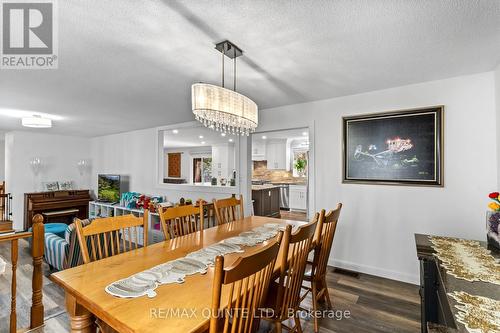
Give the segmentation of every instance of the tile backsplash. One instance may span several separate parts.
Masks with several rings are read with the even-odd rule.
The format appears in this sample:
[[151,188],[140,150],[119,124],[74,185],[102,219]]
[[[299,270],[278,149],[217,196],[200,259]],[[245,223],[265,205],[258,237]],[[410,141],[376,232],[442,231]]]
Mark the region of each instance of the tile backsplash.
[[267,169],[267,161],[253,161],[253,168],[252,179],[258,180],[262,180],[274,182],[293,182],[302,183],[307,181],[307,177],[295,177],[292,175],[292,171],[282,170],[271,170]]

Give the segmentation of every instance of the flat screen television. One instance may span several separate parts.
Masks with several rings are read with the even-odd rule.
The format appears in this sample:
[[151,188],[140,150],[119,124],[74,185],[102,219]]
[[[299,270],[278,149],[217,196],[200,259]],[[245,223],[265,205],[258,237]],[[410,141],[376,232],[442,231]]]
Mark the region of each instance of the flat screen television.
[[120,201],[120,196],[122,188],[121,183],[121,179],[120,175],[100,174],[98,176],[98,201],[116,203]]

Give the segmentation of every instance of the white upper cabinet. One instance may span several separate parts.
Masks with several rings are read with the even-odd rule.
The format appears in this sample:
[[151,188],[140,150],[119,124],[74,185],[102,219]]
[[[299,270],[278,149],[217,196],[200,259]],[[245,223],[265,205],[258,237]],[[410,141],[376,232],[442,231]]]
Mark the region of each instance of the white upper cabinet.
[[259,161],[266,160],[266,145],[265,141],[256,140],[252,140],[252,160],[255,161]]
[[286,170],[286,139],[280,140],[282,139],[274,139],[269,141],[267,144],[266,151],[267,169],[274,170]]

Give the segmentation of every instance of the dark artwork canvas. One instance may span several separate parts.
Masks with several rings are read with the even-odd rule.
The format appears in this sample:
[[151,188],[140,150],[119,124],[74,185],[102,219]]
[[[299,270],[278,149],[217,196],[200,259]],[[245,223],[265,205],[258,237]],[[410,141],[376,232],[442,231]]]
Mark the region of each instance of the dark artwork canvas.
[[344,149],[344,182],[429,185],[442,186],[441,158],[442,154],[442,137],[441,133],[442,121],[442,106],[423,109],[383,113],[365,116],[345,117],[343,121]]

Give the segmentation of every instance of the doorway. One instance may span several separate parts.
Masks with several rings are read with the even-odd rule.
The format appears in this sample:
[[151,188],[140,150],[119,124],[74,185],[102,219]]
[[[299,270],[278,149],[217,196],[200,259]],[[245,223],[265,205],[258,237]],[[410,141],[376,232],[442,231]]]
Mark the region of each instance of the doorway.
[[[251,137],[252,145],[252,165],[251,169],[252,191],[252,199],[254,203],[254,215],[269,216],[279,216],[283,219],[308,221],[310,172],[312,161],[310,157],[311,145],[309,138],[309,129],[305,127],[281,130],[254,133]],[[259,204],[254,201],[262,200],[259,191],[266,191],[268,198],[275,194],[280,198],[270,198],[268,200],[279,201],[278,212],[261,211]]]

